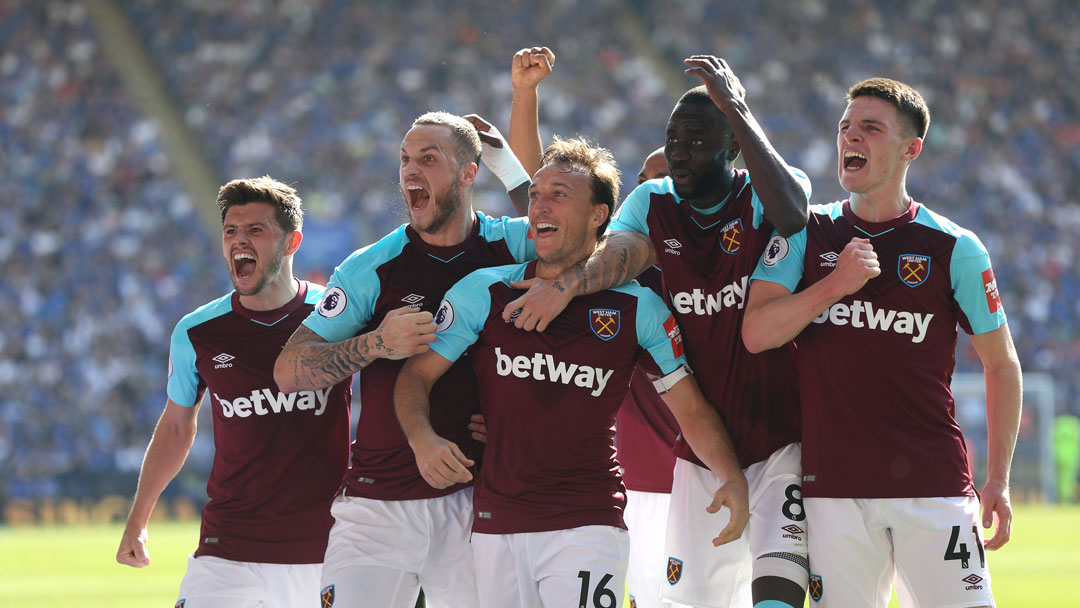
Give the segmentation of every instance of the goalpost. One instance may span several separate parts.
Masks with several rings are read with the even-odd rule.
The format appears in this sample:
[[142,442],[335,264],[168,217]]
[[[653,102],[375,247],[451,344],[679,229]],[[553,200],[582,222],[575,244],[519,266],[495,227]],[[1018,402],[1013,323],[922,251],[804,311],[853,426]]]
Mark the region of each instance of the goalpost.
[[[1028,501],[1052,502],[1056,495],[1052,441],[1052,425],[1055,408],[1055,386],[1052,377],[1047,372],[1023,373],[1023,409],[1011,476],[1012,495],[1015,502]],[[987,438],[984,379],[982,373],[958,373],[953,376],[952,388],[956,405],[956,418],[962,428],[967,442],[977,489],[985,482]]]

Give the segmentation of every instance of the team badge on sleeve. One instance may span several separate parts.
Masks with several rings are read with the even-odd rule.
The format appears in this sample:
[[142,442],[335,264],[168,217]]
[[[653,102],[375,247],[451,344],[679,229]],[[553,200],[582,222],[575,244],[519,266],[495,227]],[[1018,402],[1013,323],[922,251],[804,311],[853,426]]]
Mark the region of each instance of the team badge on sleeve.
[[928,277],[930,270],[930,257],[925,255],[909,254],[901,254],[898,260],[898,274],[903,283],[911,287],[916,287],[922,284]]
[[590,309],[590,327],[595,335],[603,340],[607,341],[613,338],[618,334],[621,325],[620,314],[620,310],[606,309]]
[[326,291],[317,309],[319,314],[326,318],[333,318],[341,314],[347,306],[347,297],[343,289],[336,286]]
[[676,584],[681,580],[683,561],[673,557],[669,557],[667,567],[667,579],[670,585],[674,586]]
[[1003,308],[992,267],[982,272],[982,278],[984,285],[984,289],[990,313],[995,313]]
[[819,601],[823,595],[823,583],[820,575],[810,574],[809,581],[808,590],[811,597],[815,602]]
[[323,588],[320,594],[321,608],[330,608],[333,606],[335,598],[335,586],[332,584]]
[[676,358],[683,356],[684,352],[684,347],[680,329],[673,315],[669,315],[668,319],[664,323],[664,329],[669,339],[671,340],[673,355]]
[[778,263],[786,257],[789,251],[788,240],[778,234],[772,236],[767,245],[763,259],[764,265],[770,267]]
[[743,224],[741,218],[729,222],[720,232],[719,238],[722,249],[729,254],[735,254],[740,249],[743,238]]
[[436,329],[437,332],[442,332],[448,329],[452,324],[454,320],[454,309],[449,300],[444,299],[435,315]]

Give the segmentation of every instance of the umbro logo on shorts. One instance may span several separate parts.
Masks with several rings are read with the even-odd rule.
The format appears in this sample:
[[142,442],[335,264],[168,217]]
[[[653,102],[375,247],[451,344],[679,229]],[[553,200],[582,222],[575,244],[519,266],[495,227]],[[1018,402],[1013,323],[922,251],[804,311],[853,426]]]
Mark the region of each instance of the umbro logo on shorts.
[[982,589],[982,585],[978,584],[983,580],[983,577],[973,573],[962,579],[962,582],[969,584],[965,588],[965,590],[978,590]]

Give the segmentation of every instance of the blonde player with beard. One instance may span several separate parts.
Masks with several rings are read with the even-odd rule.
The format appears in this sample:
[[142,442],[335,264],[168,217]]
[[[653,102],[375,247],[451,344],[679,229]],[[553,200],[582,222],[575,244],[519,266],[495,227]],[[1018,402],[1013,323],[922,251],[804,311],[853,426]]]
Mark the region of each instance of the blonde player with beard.
[[[527,218],[493,218],[472,209],[472,190],[483,152],[485,164],[502,180],[508,191],[525,192],[529,179],[492,128],[484,141],[470,120],[437,111],[417,118],[401,143],[399,177],[410,221],[374,244],[356,251],[335,270],[321,304],[296,332],[278,358],[274,377],[289,390],[309,390],[327,386],[358,372],[361,379],[361,411],[345,486],[331,510],[335,520],[321,578],[323,606],[413,607],[422,585],[429,606],[474,606],[477,602],[473,561],[469,542],[472,506],[471,472],[445,488],[432,488],[422,478],[393,412],[393,386],[405,358],[428,349],[436,327],[433,315],[448,288],[471,271],[490,266],[532,260],[535,256]],[[467,364],[456,365],[433,390],[433,402],[438,403],[433,425],[460,444],[462,459],[472,463],[478,450],[469,433],[470,416],[477,411],[476,381]]]

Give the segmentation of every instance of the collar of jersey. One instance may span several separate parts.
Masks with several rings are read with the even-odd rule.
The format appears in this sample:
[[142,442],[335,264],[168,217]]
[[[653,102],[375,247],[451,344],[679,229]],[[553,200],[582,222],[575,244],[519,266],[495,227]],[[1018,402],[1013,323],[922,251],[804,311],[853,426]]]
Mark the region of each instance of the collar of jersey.
[[237,314],[262,325],[271,326],[276,324],[298,309],[304,304],[308,288],[307,282],[293,278],[298,282],[298,290],[294,298],[283,306],[276,309],[261,311],[247,309],[241,304],[238,293],[234,291],[232,295],[232,310]]
[[842,205],[843,215],[855,229],[863,233],[870,238],[881,236],[899,227],[912,222],[918,213],[921,205],[913,200],[906,211],[898,217],[882,222],[870,222],[862,220],[850,209],[850,200],[845,200]]
[[458,244],[449,246],[437,246],[426,243],[412,225],[406,225],[405,231],[412,245],[429,256],[444,263],[450,262],[469,248],[477,238],[480,232],[481,222],[478,214],[474,212],[472,228],[464,241]]

